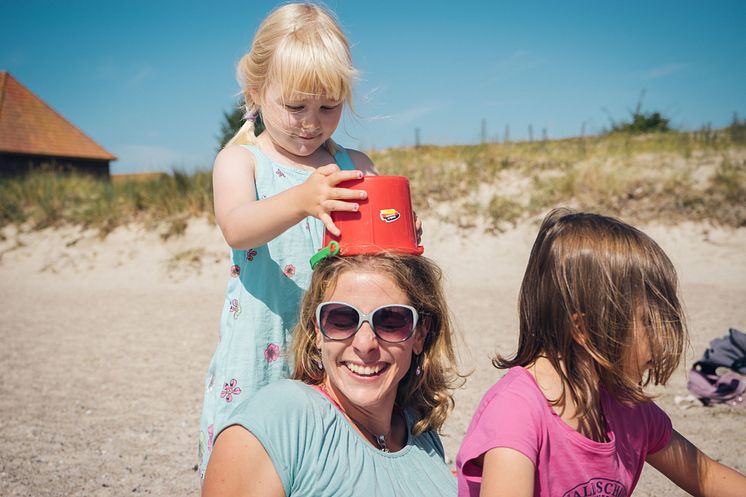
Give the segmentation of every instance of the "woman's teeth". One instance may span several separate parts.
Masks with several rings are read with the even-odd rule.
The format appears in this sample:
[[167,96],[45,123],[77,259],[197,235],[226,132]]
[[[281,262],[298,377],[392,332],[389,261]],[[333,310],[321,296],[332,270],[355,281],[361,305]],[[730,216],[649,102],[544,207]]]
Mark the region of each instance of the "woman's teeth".
[[347,362],[343,365],[354,373],[364,376],[371,376],[376,374],[380,372],[384,367],[383,365],[367,366],[360,365],[352,363]]

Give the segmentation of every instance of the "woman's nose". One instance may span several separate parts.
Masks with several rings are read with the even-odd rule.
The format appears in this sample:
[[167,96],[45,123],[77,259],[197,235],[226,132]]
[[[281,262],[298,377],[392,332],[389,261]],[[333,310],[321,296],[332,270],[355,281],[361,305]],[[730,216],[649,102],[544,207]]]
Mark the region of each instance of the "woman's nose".
[[369,353],[379,347],[378,340],[369,322],[364,322],[354,337],[353,345],[361,354]]

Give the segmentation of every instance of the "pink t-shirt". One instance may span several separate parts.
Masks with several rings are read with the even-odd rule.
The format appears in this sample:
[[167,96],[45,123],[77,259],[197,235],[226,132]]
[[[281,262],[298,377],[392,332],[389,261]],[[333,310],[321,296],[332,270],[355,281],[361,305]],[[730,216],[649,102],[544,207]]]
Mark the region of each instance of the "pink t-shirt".
[[631,495],[638,480],[647,455],[666,447],[672,434],[671,422],[667,415],[652,402],[631,406],[623,405],[601,391],[601,403],[609,431],[609,442],[597,442],[587,438],[569,426],[555,413],[530,373],[521,367],[514,367],[486,393],[476,411],[463,441],[456,459],[459,497],[479,496],[483,470],[473,462],[492,448],[503,447],[517,450],[534,462],[535,470],[534,496],[549,497],[625,497]]

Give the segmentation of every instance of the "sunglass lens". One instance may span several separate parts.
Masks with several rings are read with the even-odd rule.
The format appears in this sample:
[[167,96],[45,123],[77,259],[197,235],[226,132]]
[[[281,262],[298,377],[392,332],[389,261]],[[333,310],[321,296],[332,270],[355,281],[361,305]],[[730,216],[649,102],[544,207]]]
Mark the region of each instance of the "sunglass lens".
[[349,337],[356,331],[359,320],[359,313],[353,308],[343,304],[328,304],[322,307],[320,315],[320,325],[322,330],[327,337],[334,339],[341,339]]
[[409,337],[413,330],[414,318],[412,311],[408,308],[400,306],[388,306],[377,310],[373,316],[373,325],[378,335],[385,340],[395,342],[402,341]]

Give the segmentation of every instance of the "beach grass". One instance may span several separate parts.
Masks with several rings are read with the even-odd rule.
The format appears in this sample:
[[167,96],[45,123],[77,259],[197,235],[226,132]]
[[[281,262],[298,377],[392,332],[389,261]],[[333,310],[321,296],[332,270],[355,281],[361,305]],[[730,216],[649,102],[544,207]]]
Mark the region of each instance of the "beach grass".
[[97,229],[104,235],[120,225],[137,222],[151,228],[166,226],[163,236],[167,238],[184,232],[188,218],[195,216],[213,217],[211,174],[202,172],[191,175],[179,173],[134,181],[108,181],[86,175],[49,171],[36,171],[21,177],[0,179],[0,227],[9,224],[26,225],[36,229],[65,225],[76,225]]
[[387,150],[370,154],[382,174],[401,174],[410,178],[415,209],[421,214],[431,214],[462,227],[482,225],[491,230],[500,230],[527,216],[541,214],[556,206],[565,206],[619,216],[631,221],[642,222],[658,220],[664,223],[677,223],[685,220],[706,221],[729,226],[746,226],[744,207],[746,203],[746,144],[724,132],[708,131],[695,133],[663,133],[640,135],[618,133],[602,136],[549,141],[485,144],[474,146],[430,147]]
[[[667,224],[690,220],[736,227],[746,226],[746,143],[742,136],[726,129],[688,133],[677,132],[636,135],[622,133],[560,140],[435,147],[397,148],[368,152],[381,174],[409,176],[415,210],[422,216],[433,216],[465,229],[480,226],[497,233],[526,217],[540,215],[552,207],[565,206],[619,216],[633,222],[659,221]],[[184,233],[191,217],[204,217],[214,222],[211,177],[209,171],[188,175],[183,173],[109,181],[78,174],[38,170],[21,177],[0,178],[0,227],[13,224],[34,230],[71,224],[96,229],[104,236],[119,226],[134,222],[159,231],[164,239]]]

